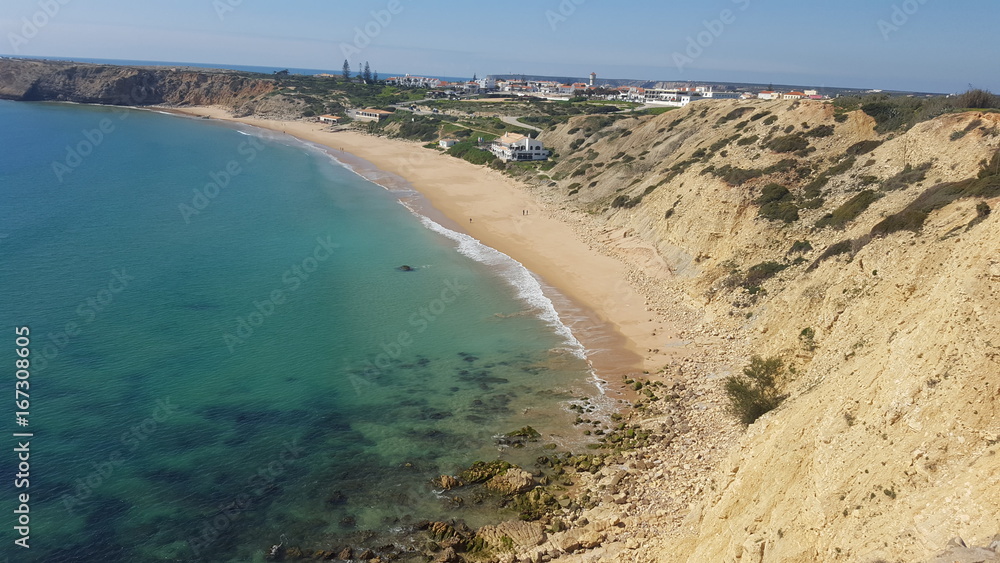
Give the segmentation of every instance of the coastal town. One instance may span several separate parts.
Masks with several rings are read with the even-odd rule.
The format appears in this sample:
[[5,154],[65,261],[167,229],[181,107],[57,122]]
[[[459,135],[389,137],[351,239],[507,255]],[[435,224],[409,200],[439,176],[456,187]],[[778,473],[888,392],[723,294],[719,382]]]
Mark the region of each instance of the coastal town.
[[[428,100],[480,100],[485,98],[555,102],[589,101],[630,104],[631,108],[682,108],[694,102],[728,100],[822,100],[830,98],[814,89],[780,91],[771,87],[754,90],[691,84],[681,86],[660,82],[651,87],[620,85],[599,81],[596,73],[591,73],[588,81],[564,83],[558,80],[486,76],[466,81],[448,81],[440,78],[408,75],[391,77],[385,80],[385,85],[403,90],[424,90]],[[502,162],[526,162],[547,160],[553,154],[530,132],[524,131],[520,133],[509,132],[494,138],[479,138],[478,148],[491,153]],[[377,124],[394,116],[393,111],[371,107],[345,111],[346,116],[357,122]],[[330,114],[316,116],[318,122],[336,126],[343,122],[344,117]],[[435,146],[445,151],[459,143],[457,139],[443,138]],[[395,106],[420,115],[422,111],[412,104]],[[436,114],[439,110],[433,107],[429,113]]]
[[414,76],[390,77],[385,81],[390,86],[431,89],[433,95],[448,97],[494,94],[536,98],[551,101],[566,101],[576,97],[628,102],[669,107],[683,107],[695,101],[728,99],[797,100],[803,99],[820,100],[829,98],[815,89],[779,91],[766,88],[758,90],[718,90],[714,87],[704,85],[667,87],[666,83],[657,83],[658,87],[648,88],[636,86],[614,86],[599,82],[596,73],[591,73],[588,82],[561,83],[554,80],[510,79],[489,77],[462,82],[449,82],[443,79]]

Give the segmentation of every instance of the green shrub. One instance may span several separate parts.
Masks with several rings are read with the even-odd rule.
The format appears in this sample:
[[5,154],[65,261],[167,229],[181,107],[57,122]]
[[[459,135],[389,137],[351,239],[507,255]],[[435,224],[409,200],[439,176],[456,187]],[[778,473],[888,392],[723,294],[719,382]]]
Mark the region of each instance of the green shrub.
[[748,181],[759,177],[763,175],[762,170],[736,168],[726,164],[725,166],[715,169],[712,173],[727,183],[733,186],[741,185]]
[[814,351],[817,347],[815,340],[815,330],[810,327],[807,327],[800,332],[799,339],[802,344],[804,349],[808,351]]
[[754,115],[749,118],[749,121],[757,121],[766,117],[772,113],[771,111],[764,111]]
[[753,135],[753,136],[740,139],[737,141],[737,145],[742,146],[750,145],[756,143],[759,139],[759,135]]
[[744,368],[742,375],[732,376],[726,379],[725,390],[730,402],[730,410],[745,426],[753,423],[763,415],[779,406],[785,397],[780,395],[777,389],[777,379],[782,373],[784,367],[782,359],[775,357],[764,359],[758,356],[752,356],[750,365]]
[[803,188],[803,197],[809,199],[818,198],[822,196],[822,190],[830,180],[830,178],[827,174],[822,174]]
[[825,174],[831,177],[842,174],[852,169],[856,162],[856,157],[851,156],[828,169]]
[[725,147],[734,141],[738,140],[742,135],[735,135],[735,136],[718,140],[709,147],[709,151],[714,152]]
[[476,144],[470,141],[462,141],[449,148],[445,153],[458,158],[460,158],[474,164],[480,165],[493,163],[497,158],[490,152],[479,149]]
[[807,239],[802,241],[796,241],[791,248],[788,253],[791,254],[800,253],[804,253],[813,250],[811,243]]
[[720,125],[727,122],[742,118],[745,115],[753,111],[753,109],[749,107],[741,107],[733,110],[725,116],[719,119],[716,124]]
[[778,116],[773,115],[764,120],[763,124],[766,125],[771,125],[775,123],[778,119]]
[[785,173],[795,168],[799,162],[794,159],[784,159],[768,167],[763,170],[763,174]]
[[777,183],[773,183],[766,186],[762,190],[762,195],[754,202],[759,205],[763,205],[774,202],[781,201],[791,196],[789,189]]
[[883,141],[877,140],[868,140],[856,143],[847,149],[846,154],[849,156],[860,156],[871,152],[883,144]]
[[923,181],[926,177],[927,171],[932,167],[932,163],[928,162],[920,165],[915,168],[908,164],[905,167],[903,171],[883,182],[882,189],[885,191],[894,191],[904,189],[915,183]]
[[786,187],[773,183],[764,187],[761,196],[754,202],[760,206],[759,216],[774,221],[782,221],[786,223],[791,223],[799,220],[798,207],[795,205],[794,198]]
[[991,159],[983,168],[977,177],[958,182],[939,184],[928,189],[899,213],[890,216],[875,226],[870,233],[874,236],[883,236],[902,230],[919,231],[932,212],[960,199],[973,197],[984,198],[1000,197],[1000,150]]
[[952,141],[956,141],[966,136],[967,132],[968,131],[962,130],[961,130],[953,132],[950,136],[950,140]]
[[820,138],[832,136],[834,133],[835,127],[832,125],[823,125],[812,129],[804,134],[805,137],[809,137]]
[[956,99],[956,107],[961,108],[988,109],[996,109],[1000,108],[1000,96],[993,94],[987,90],[977,89],[972,89],[963,94],[959,95]]
[[747,272],[743,278],[742,285],[745,288],[750,289],[761,286],[760,284],[772,278],[789,266],[776,262],[770,261],[761,263],[751,267]]
[[829,258],[843,254],[853,253],[856,245],[862,248],[871,237],[864,237],[856,241],[849,239],[839,242],[827,248],[807,269],[807,271],[814,271],[824,261]]
[[775,152],[784,153],[794,152],[803,150],[809,148],[809,142],[799,134],[794,134],[775,138],[766,144],[766,148],[768,148]]
[[826,215],[816,223],[816,228],[824,228],[830,226],[837,228],[841,228],[864,212],[870,205],[882,197],[882,195],[872,190],[864,190],[846,202],[831,213]]

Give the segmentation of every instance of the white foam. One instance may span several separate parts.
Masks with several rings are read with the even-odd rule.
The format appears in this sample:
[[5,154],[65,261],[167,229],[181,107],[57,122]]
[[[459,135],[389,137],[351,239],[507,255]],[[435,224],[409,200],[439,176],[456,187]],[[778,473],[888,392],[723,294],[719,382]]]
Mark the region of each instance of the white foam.
[[[398,202],[403,205],[427,228],[456,242],[458,251],[469,258],[492,267],[509,283],[516,289],[517,297],[528,304],[538,317],[551,327],[565,342],[564,350],[579,358],[587,361],[589,366],[588,352],[582,343],[578,340],[569,326],[564,322],[552,301],[545,293],[539,278],[522,264],[509,256],[484,244],[472,236],[449,229],[420,213],[403,199]],[[245,135],[251,135],[270,140],[277,140],[279,136],[307,149],[324,155],[337,165],[368,181],[400,196],[419,193],[414,189],[401,190],[388,186],[369,170],[363,171],[337,157],[328,147],[311,141],[253,126],[235,129]],[[603,396],[606,392],[607,382],[601,379],[591,367],[590,371],[592,382]]]
[[482,243],[474,237],[448,229],[436,222],[407,206],[419,219],[424,226],[456,242],[458,251],[469,258],[492,267],[509,283],[515,288],[518,298],[525,302],[536,312],[537,316],[549,325],[559,335],[563,338],[567,346],[567,350],[583,360],[587,358],[586,350],[567,325],[563,322],[551,300],[546,296],[537,277],[519,262],[507,255]]

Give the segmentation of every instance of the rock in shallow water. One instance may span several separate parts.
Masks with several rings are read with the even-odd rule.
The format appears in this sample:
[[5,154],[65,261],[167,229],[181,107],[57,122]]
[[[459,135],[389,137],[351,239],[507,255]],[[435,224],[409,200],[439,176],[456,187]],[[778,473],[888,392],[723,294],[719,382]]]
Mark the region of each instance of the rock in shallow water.
[[492,478],[486,483],[486,487],[491,490],[504,494],[511,495],[521,493],[530,490],[535,484],[533,476],[528,472],[516,467],[511,467],[505,472]]

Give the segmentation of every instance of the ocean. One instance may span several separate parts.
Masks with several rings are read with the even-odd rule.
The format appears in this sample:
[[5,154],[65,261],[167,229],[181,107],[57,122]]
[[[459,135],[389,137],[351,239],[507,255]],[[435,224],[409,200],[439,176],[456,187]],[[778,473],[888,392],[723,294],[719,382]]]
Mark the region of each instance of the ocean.
[[[175,67],[187,67],[211,69],[223,69],[265,74],[271,74],[283,70],[287,70],[293,74],[308,75],[327,74],[340,75],[342,71],[341,66],[334,69],[318,69],[291,67],[284,67],[240,65],[225,63],[200,63],[169,61],[151,61],[89,58],[45,57],[22,55],[17,55],[17,58],[63,61],[124,66],[152,66]],[[432,78],[436,78],[451,82],[464,82],[472,79],[470,77],[452,77],[433,75],[420,75]],[[380,72],[379,75],[384,79],[393,76],[402,76],[406,73],[392,73]],[[351,73],[356,73],[357,69],[353,68]]]
[[[419,213],[419,196],[404,187],[383,188],[363,178],[323,150],[283,135],[231,124],[128,109],[61,104],[0,102],[0,316],[9,362],[14,363],[18,327],[30,329],[30,405],[22,409],[9,399],[2,414],[9,433],[30,433],[30,484],[4,478],[0,506],[10,536],[21,494],[30,494],[30,549],[3,546],[11,561],[261,561],[275,543],[314,549],[407,542],[417,520],[460,518],[475,526],[516,516],[470,502],[458,508],[434,490],[431,480],[480,460],[505,459],[529,466],[544,442],[579,448],[585,438],[574,429],[571,402],[601,395],[581,346],[551,303],[559,297],[513,260]],[[542,442],[521,451],[498,446],[496,436],[528,425],[543,433]],[[0,462],[7,477],[18,472],[17,438],[8,436]],[[9,368],[2,384],[13,399],[17,378]]]

